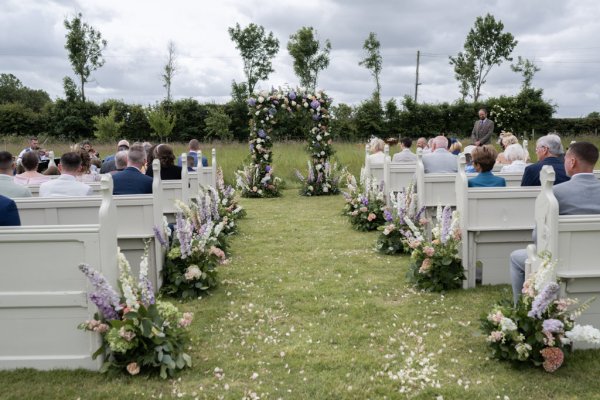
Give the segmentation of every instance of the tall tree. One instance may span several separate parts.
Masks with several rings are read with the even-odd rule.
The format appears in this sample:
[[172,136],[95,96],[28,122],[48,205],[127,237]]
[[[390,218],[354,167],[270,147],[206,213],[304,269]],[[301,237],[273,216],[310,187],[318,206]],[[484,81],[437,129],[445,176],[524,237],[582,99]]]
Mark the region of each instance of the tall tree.
[[70,20],[64,19],[64,25],[67,30],[65,47],[69,53],[69,57],[73,70],[80,80],[81,99],[85,103],[85,95],[84,86],[89,80],[91,72],[103,66],[105,61],[102,55],[102,51],[107,47],[107,41],[102,38],[101,33],[86,23],[82,22],[82,14],[80,13]]
[[159,104],[154,107],[149,107],[146,111],[146,116],[149,124],[152,130],[152,135],[157,136],[162,143],[163,138],[167,139],[172,133],[175,126],[176,120],[175,116],[169,113],[163,109]]
[[464,46],[464,52],[459,52],[456,57],[449,57],[450,64],[454,66],[455,76],[459,83],[463,97],[469,91],[475,102],[479,100],[482,85],[486,83],[487,76],[494,65],[499,65],[505,60],[512,61],[511,54],[517,42],[511,33],[503,32],[504,26],[501,21],[497,21],[490,13],[483,17],[477,17],[474,26],[468,33]]
[[359,62],[359,66],[365,66],[372,74],[375,80],[376,86],[375,95],[377,99],[380,99],[380,81],[379,79],[382,68],[382,57],[380,51],[380,44],[375,33],[374,32],[370,32],[362,47],[366,53],[364,59]]
[[319,41],[316,37],[316,31],[311,27],[301,27],[295,34],[291,35],[287,47],[289,53],[294,60],[294,71],[298,77],[301,85],[313,90],[316,89],[319,72],[325,69],[329,64],[329,55],[331,48],[330,40],[326,39],[322,49]]
[[534,62],[520,56],[518,56],[518,60],[516,64],[512,64],[511,68],[513,72],[521,73],[523,77],[522,85],[522,89],[527,89],[531,88],[531,82],[534,76],[540,69]]
[[247,27],[242,29],[237,22],[236,26],[228,29],[229,35],[239,51],[244,63],[244,73],[246,77],[249,93],[253,93],[256,85],[258,81],[267,79],[270,73],[274,72],[272,65],[272,61],[279,50],[279,42],[274,36],[272,32],[266,33],[264,27],[251,23]]
[[91,117],[94,125],[94,134],[98,139],[107,141],[111,141],[117,139],[126,121],[117,121],[117,112],[114,105],[110,110],[107,115],[98,115]]
[[169,41],[167,48],[168,52],[167,62],[164,67],[164,71],[161,77],[163,81],[163,87],[166,89],[167,93],[166,101],[169,103],[172,101],[171,90],[172,81],[177,69],[176,56],[176,49],[175,45],[173,41]]

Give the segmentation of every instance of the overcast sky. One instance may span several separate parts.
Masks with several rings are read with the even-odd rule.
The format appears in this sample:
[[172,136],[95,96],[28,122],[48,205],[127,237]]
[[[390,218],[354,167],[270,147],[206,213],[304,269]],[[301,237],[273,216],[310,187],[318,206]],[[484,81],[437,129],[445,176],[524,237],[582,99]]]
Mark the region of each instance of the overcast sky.
[[[506,31],[511,32],[519,42],[513,53],[533,60],[541,69],[534,78],[533,86],[544,89],[545,97],[558,105],[557,116],[578,117],[600,109],[600,3],[596,0],[529,0],[484,1],[312,0],[295,1],[217,0],[206,1],[176,0],[0,0],[0,72],[14,74],[28,87],[45,90],[54,98],[63,96],[62,80],[65,75],[73,76],[64,46],[65,38],[64,19],[82,11],[84,20],[97,29],[108,42],[105,52],[106,64],[92,75],[93,81],[86,86],[86,97],[98,101],[113,98],[150,105],[166,96],[159,77],[167,57],[167,45],[170,39],[176,44],[178,69],[172,89],[175,98],[192,97],[200,101],[226,102],[230,97],[231,80],[243,81],[242,62],[226,30],[237,22],[244,27],[251,22],[262,25],[280,40],[280,51],[274,61],[274,72],[268,80],[258,83],[263,88],[287,84],[295,86],[297,82],[286,46],[290,35],[303,26],[313,26],[321,40],[330,39],[332,46],[330,67],[319,75],[319,87],[327,91],[338,102],[356,104],[370,96],[374,88],[374,82],[368,71],[357,64],[363,56],[362,43],[372,30],[381,42],[383,65],[381,79],[383,100],[414,94],[416,51],[421,50],[419,101],[432,102],[455,101],[460,95],[448,57],[461,50],[466,36],[476,18],[489,12],[504,23]],[[517,94],[522,79],[505,64],[492,70],[482,91],[483,97]]]

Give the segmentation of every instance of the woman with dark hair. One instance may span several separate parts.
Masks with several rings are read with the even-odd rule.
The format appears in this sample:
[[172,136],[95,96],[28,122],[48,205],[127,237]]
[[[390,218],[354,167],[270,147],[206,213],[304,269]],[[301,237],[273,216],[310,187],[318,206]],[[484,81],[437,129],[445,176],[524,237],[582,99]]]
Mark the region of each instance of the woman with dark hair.
[[92,164],[90,153],[84,150],[83,148],[76,152],[80,155],[81,159],[81,173],[77,176],[77,180],[83,182],[93,182],[101,180],[96,166]]
[[39,161],[39,157],[36,151],[31,151],[24,154],[21,160],[21,164],[25,171],[25,172],[15,175],[14,182],[20,184],[24,185],[31,184],[39,184],[44,182],[50,179],[49,177],[37,172]]
[[153,158],[160,160],[161,170],[161,180],[176,180],[181,179],[181,174],[182,168],[176,165],[175,164],[175,157],[172,146],[166,144],[159,144],[154,149],[152,153],[152,160],[148,156],[148,161],[146,175],[153,177],[152,163]]

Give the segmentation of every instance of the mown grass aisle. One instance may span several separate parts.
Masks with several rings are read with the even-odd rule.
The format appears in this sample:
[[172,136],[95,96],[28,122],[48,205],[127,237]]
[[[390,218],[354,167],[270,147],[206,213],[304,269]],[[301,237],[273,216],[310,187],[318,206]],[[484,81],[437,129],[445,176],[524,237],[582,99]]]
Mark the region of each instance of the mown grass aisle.
[[515,399],[536,397],[545,399],[600,398],[600,383],[596,377],[600,367],[600,351],[578,352],[569,358],[565,366],[551,376],[539,369],[516,370],[507,364],[489,360],[485,340],[479,332],[478,318],[498,299],[509,294],[508,286],[452,292],[444,296],[417,292],[406,285],[404,278],[408,257],[379,256],[373,249],[377,233],[355,233],[340,213],[343,203],[342,197],[302,198],[290,189],[282,199],[242,200],[249,216],[241,222],[240,233],[232,242],[232,261],[220,270],[221,285],[205,298],[182,304],[183,309],[195,312],[193,327],[193,368],[180,374],[175,381],[162,381],[158,378],[109,376],[80,371],[40,372],[32,371],[0,372],[0,398],[67,398],[71,399],[118,398],[223,398],[300,399],[433,398]]

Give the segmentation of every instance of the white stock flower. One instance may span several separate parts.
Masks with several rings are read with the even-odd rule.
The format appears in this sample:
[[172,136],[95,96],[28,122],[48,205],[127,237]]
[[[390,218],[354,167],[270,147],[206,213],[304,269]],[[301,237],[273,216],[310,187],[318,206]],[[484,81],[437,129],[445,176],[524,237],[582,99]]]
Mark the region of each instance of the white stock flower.
[[513,331],[517,330],[517,327],[513,320],[509,318],[503,317],[500,323],[501,330],[504,332]]

